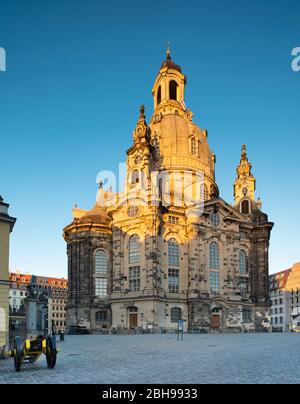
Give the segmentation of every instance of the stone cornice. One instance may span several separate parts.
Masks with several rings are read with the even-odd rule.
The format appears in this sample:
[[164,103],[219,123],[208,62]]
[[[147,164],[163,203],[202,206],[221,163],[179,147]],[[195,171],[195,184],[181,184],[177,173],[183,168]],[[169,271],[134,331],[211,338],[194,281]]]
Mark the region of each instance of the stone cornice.
[[75,233],[76,234],[82,232],[88,232],[93,231],[110,234],[112,233],[110,226],[98,223],[89,222],[81,223],[74,223],[74,222],[64,228],[63,231],[65,241],[68,241],[68,239],[70,235]]
[[0,214],[0,222],[7,223],[11,224],[10,225],[10,231],[12,231],[14,226],[16,222],[16,218],[10,216],[5,214]]

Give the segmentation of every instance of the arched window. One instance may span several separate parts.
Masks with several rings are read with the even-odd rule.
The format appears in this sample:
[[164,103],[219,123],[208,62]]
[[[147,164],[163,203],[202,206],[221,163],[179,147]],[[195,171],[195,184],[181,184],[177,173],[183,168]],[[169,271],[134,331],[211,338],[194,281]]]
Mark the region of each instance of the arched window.
[[137,170],[133,170],[132,174],[131,175],[131,184],[135,184],[139,182],[139,171]]
[[219,252],[219,248],[218,244],[214,241],[210,243],[209,250],[209,268],[212,269],[218,270],[220,265]]
[[96,323],[103,323],[107,322],[107,311],[105,310],[101,310],[103,311],[97,311],[95,315],[95,319]]
[[182,320],[182,309],[178,307],[173,307],[171,310],[171,322],[176,323],[180,320]]
[[240,274],[247,274],[248,270],[248,260],[246,252],[244,250],[240,250],[239,255],[239,270]]
[[249,201],[245,199],[245,201],[244,199],[241,203],[241,212],[242,214],[246,214],[246,215],[250,213],[250,206]]
[[201,183],[200,190],[200,195],[201,201],[205,201],[209,200],[209,194],[207,185],[203,183],[202,185]]
[[179,246],[177,242],[174,238],[171,238],[168,242],[168,262],[169,266],[175,267],[179,267]]
[[177,242],[174,238],[171,238],[168,242],[168,266],[169,264],[168,273],[168,289],[170,293],[179,293],[179,283],[180,285],[179,276],[179,246]]
[[129,262],[130,264],[134,263],[138,263],[140,260],[140,238],[138,235],[134,235],[130,237],[129,242]]
[[99,298],[106,298],[108,294],[108,264],[107,255],[105,251],[103,250],[97,250],[95,253],[94,257],[94,261],[95,283],[95,295]]
[[170,80],[169,87],[169,99],[173,100],[177,100],[177,91],[178,83],[177,85],[176,81],[172,80],[171,82]]
[[159,86],[157,94],[157,104],[158,106],[161,102],[161,86]]
[[129,307],[128,310],[129,313],[137,313],[138,312],[138,308],[133,306],[131,307]]
[[95,254],[95,273],[98,274],[107,275],[107,255],[105,251],[101,250],[97,250]]

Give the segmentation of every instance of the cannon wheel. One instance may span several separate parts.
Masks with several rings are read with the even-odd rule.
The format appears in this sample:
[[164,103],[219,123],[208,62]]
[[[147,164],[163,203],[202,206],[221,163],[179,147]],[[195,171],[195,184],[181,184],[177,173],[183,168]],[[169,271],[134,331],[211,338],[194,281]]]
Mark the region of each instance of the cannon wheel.
[[51,336],[53,335],[49,336],[48,335],[47,342],[46,357],[47,365],[49,369],[53,369],[55,367],[56,363],[57,351],[56,347],[56,343],[55,336]]
[[18,372],[21,370],[22,356],[22,347],[20,337],[16,336],[14,340],[14,364],[16,372]]

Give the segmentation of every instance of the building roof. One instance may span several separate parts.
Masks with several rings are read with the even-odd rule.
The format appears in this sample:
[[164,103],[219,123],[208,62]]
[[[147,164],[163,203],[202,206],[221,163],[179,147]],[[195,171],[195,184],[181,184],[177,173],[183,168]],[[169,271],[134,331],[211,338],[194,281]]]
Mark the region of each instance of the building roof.
[[9,275],[9,279],[10,283],[15,284],[18,288],[21,286],[27,286],[31,281],[31,277],[33,277],[29,274],[24,274],[17,272],[11,272]]
[[111,220],[107,214],[105,208],[97,204],[94,207],[84,215],[82,216],[80,220],[83,221],[90,221],[94,223],[109,224]]
[[270,275],[269,277],[270,287],[270,291],[279,289],[284,290],[286,287],[287,283],[291,269],[288,269],[283,271]]
[[270,288],[270,290],[282,289],[283,290],[289,291],[293,290],[300,289],[300,262],[299,262],[295,264],[294,264],[292,268],[273,274],[269,276]]
[[49,287],[53,287],[66,288],[68,284],[68,280],[64,278],[58,278],[42,276],[32,275],[31,282],[31,284],[41,284]]
[[166,58],[163,62],[161,66],[161,69],[166,68],[167,66],[167,68],[175,70],[181,73],[182,73],[182,71],[181,67],[172,61],[170,53],[170,51],[168,48]]

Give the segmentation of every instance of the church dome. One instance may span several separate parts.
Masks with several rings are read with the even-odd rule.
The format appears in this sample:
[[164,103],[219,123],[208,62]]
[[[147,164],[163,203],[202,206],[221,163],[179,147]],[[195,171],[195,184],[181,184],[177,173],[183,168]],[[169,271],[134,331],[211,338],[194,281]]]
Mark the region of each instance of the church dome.
[[170,172],[186,171],[197,175],[203,173],[205,182],[209,195],[214,195],[218,194],[218,188],[215,182],[215,156],[210,149],[207,138],[207,131],[199,127],[192,121],[193,117],[193,113],[186,107],[185,100],[185,90],[187,82],[186,77],[183,73],[180,66],[176,65],[171,59],[170,52],[168,48],[166,58],[156,78],[152,91],[154,103],[154,112],[149,125],[151,133],[151,143],[158,146],[159,163],[157,167],[158,170],[166,170]]
[[103,207],[96,204],[93,208],[84,215],[82,216],[80,220],[86,222],[91,222],[96,223],[109,225],[111,220]]
[[175,70],[181,73],[182,73],[182,70],[180,66],[173,62],[169,53],[168,53],[166,58],[163,62],[161,66],[161,69],[167,68]]
[[173,107],[169,114],[161,115],[157,122],[154,116],[150,125],[152,137],[159,146],[159,154],[161,158],[161,164],[165,170],[187,170],[198,171],[202,170],[207,177],[214,181],[215,177],[214,168],[214,156],[210,149],[207,139],[207,132],[199,127],[186,117],[179,114],[174,113],[173,108],[176,113],[176,106]]

